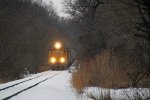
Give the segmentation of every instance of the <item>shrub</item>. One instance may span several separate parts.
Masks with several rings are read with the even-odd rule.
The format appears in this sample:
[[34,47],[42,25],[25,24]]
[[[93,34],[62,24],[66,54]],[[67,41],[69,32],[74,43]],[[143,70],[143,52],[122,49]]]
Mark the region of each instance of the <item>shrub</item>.
[[131,84],[129,80],[128,73],[130,73],[136,69],[137,64],[132,61],[130,57],[125,56],[117,54],[110,50],[105,50],[104,52],[95,56],[95,58],[91,59],[87,59],[81,62],[80,65],[81,66],[79,70],[73,74],[72,79],[72,84],[75,89],[79,90],[83,90],[84,87],[89,86],[97,86],[107,88],[123,88],[127,87]]

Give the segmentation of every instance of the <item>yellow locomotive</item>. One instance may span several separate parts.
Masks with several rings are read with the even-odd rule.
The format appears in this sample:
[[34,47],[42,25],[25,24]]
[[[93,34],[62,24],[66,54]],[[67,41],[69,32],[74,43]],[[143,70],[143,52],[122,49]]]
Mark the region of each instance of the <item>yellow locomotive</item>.
[[71,55],[68,49],[63,46],[62,45],[60,42],[56,42],[55,44],[54,42],[54,45],[49,51],[48,63],[51,69],[55,70],[62,69],[67,69],[71,63]]

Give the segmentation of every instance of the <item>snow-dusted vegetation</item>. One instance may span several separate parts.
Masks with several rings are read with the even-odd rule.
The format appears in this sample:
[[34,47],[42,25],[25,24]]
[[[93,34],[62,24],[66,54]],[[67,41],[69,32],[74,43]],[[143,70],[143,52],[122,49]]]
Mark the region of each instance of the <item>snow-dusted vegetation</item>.
[[84,94],[88,95],[86,96],[88,97],[95,100],[95,99],[98,100],[102,100],[100,99],[105,100],[148,100],[148,99],[150,96],[150,89],[148,88],[133,88],[117,89],[110,89],[95,87],[87,87],[87,89],[86,87],[84,91],[86,92]]

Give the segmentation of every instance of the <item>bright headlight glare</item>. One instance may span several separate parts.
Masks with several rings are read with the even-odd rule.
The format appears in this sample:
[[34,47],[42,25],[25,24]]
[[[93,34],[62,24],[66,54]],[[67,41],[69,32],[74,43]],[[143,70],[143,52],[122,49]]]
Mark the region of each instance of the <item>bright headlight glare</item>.
[[56,58],[55,57],[51,57],[50,60],[51,63],[55,63],[56,62]]
[[61,63],[64,63],[65,62],[65,58],[63,57],[61,57],[60,60]]
[[62,47],[61,43],[57,42],[54,44],[54,46],[56,49],[60,49]]

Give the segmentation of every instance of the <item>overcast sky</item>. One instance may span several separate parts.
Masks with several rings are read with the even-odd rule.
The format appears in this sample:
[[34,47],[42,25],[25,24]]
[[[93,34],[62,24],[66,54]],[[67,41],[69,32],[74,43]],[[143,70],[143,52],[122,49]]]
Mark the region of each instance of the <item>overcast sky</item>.
[[54,3],[54,7],[55,7],[57,11],[59,16],[64,17],[66,17],[68,15],[62,11],[64,11],[64,7],[63,4],[64,0],[42,0],[48,3],[48,1],[52,1]]

